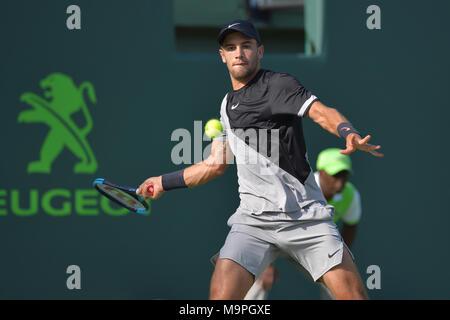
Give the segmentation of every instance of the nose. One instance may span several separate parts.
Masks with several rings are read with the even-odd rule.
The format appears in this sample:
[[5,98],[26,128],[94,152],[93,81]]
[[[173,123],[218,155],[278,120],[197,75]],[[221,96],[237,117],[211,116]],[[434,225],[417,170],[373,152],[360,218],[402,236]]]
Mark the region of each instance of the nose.
[[236,58],[241,58],[243,55],[243,51],[241,47],[242,46],[237,46],[236,49]]

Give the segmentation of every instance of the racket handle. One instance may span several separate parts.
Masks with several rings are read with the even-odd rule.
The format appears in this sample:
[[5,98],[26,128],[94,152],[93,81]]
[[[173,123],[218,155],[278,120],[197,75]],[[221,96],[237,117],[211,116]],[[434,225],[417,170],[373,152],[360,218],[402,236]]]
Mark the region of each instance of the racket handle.
[[153,185],[149,185],[147,188],[147,192],[151,194],[152,196],[154,193],[154,189]]

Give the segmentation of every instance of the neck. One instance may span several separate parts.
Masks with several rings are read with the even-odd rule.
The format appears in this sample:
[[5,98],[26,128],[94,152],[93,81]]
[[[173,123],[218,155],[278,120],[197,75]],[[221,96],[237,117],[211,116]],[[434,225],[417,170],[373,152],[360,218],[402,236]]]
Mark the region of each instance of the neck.
[[327,201],[327,202],[331,200],[333,197],[333,195],[329,194],[323,193],[324,196]]
[[255,77],[258,72],[259,72],[260,68],[258,67],[250,76],[244,79],[236,79],[230,75],[231,80],[232,84],[233,90],[238,90],[242,88],[243,87]]

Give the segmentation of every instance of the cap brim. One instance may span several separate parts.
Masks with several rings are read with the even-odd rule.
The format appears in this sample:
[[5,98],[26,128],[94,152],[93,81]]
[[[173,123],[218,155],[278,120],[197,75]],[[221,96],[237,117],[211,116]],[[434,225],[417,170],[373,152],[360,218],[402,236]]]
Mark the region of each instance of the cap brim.
[[353,172],[351,168],[347,165],[343,163],[337,162],[334,163],[329,165],[325,168],[323,170],[330,175],[334,175],[342,171],[349,171],[352,175],[353,173]]

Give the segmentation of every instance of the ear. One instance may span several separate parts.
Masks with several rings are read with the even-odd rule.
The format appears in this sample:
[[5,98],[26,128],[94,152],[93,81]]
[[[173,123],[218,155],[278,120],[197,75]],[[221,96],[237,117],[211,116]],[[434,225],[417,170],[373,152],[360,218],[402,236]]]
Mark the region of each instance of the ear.
[[264,52],[264,46],[261,44],[258,48],[258,56],[260,60],[263,56]]
[[226,63],[226,61],[223,49],[221,49],[223,48],[219,49],[219,53],[222,59],[222,61],[225,65]]

